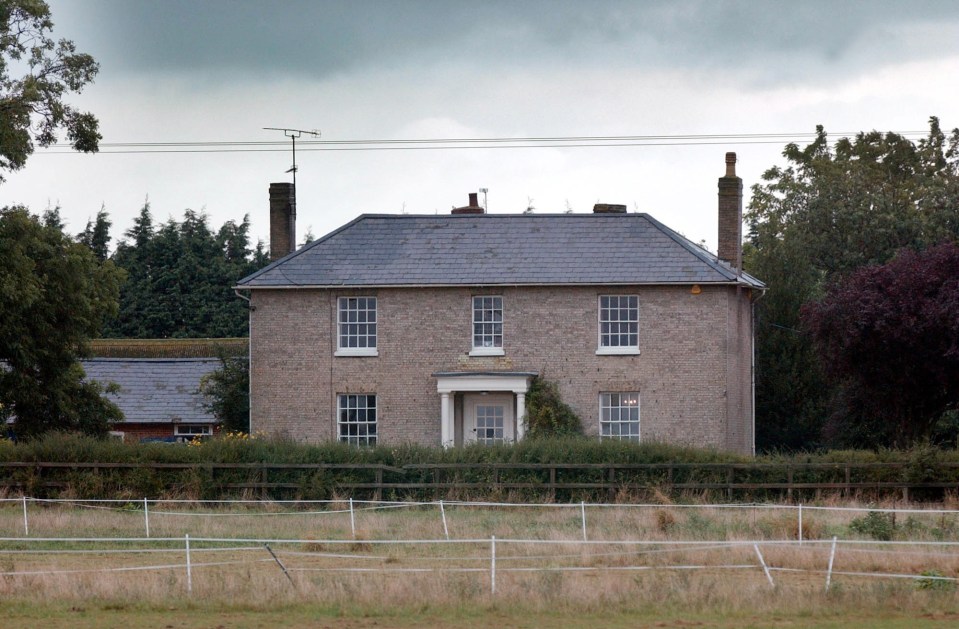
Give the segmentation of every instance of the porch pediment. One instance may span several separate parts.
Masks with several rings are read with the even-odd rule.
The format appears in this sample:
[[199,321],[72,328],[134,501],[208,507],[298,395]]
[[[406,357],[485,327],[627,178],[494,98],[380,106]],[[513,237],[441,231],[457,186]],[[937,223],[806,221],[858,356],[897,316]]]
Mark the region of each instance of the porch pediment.
[[461,372],[438,372],[431,375],[437,379],[437,392],[441,394],[445,393],[506,391],[519,394],[528,392],[530,379],[539,375],[535,372],[517,372],[463,371]]

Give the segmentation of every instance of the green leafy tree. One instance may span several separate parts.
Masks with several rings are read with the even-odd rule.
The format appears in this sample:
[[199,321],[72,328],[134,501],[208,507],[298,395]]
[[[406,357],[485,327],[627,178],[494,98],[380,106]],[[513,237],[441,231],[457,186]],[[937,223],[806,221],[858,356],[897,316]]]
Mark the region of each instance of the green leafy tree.
[[122,418],[118,408],[102,396],[104,389],[98,384],[86,381],[78,359],[86,355],[89,338],[97,334],[107,316],[115,312],[122,274],[111,261],[100,263],[86,246],[73,241],[57,227],[46,225],[22,207],[0,208],[0,313],[0,402],[5,412],[16,417],[16,433],[26,438],[51,430],[77,430],[92,434],[104,434],[111,422]]
[[220,356],[221,364],[220,368],[204,377],[200,384],[200,391],[205,397],[204,407],[218,419],[226,431],[249,433],[249,361],[247,357],[226,357]]
[[532,380],[526,400],[527,437],[532,438],[575,436],[583,434],[581,420],[572,408],[562,401],[556,384],[541,377],[537,377]]
[[[53,24],[48,4],[41,0],[0,0],[0,170],[14,171],[23,168],[36,145],[46,147],[56,142],[58,132],[63,128],[71,144],[77,151],[96,152],[100,138],[97,119],[91,113],[78,111],[63,101],[70,92],[80,92],[98,73],[98,65],[90,55],[77,52],[75,44],[65,38],[55,42],[51,35]],[[11,69],[24,68],[24,76],[11,76]]]
[[758,332],[757,353],[757,446],[761,449],[808,449],[824,444],[821,431],[838,395],[837,383],[825,376],[824,366],[809,335],[801,329],[800,309],[804,303],[823,296],[826,286],[864,266],[885,263],[901,248],[917,249],[959,237],[959,129],[946,136],[935,117],[930,119],[929,136],[915,143],[895,133],[870,132],[839,140],[831,147],[823,127],[817,127],[817,136],[805,149],[791,143],[784,148],[787,167],[773,167],[763,174],[763,183],[755,186],[746,218],[751,231],[744,253],[745,269],[764,280],[770,288],[757,305]]

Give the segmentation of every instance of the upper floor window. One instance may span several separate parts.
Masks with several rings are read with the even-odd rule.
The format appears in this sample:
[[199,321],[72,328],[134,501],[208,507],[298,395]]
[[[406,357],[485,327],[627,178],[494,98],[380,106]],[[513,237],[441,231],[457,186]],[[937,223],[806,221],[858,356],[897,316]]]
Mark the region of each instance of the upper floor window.
[[638,295],[600,295],[599,300],[599,347],[596,353],[603,354],[632,354],[639,353],[638,338]]
[[501,296],[474,296],[472,302],[472,335],[473,339],[471,355],[503,355],[503,301]]
[[338,399],[338,440],[355,445],[376,445],[377,435],[377,406],[375,394],[339,394]]
[[338,302],[338,348],[337,355],[377,355],[377,302],[376,297],[339,297]]
[[620,392],[618,393],[600,393],[600,435],[601,439],[609,438],[636,441],[640,441],[640,417],[639,392]]

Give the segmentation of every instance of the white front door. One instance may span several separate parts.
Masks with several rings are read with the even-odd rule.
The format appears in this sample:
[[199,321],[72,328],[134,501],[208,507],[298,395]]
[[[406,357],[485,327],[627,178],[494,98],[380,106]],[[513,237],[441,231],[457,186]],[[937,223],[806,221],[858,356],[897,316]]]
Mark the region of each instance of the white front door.
[[509,394],[469,394],[464,397],[464,443],[478,442],[489,445],[499,443],[510,442],[514,441],[514,425],[513,396]]

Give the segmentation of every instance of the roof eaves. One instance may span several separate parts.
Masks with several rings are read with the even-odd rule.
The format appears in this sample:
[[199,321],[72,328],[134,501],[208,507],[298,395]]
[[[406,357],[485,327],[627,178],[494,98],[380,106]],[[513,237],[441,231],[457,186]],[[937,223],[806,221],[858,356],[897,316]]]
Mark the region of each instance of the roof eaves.
[[296,290],[300,289],[309,290],[352,289],[435,288],[490,287],[565,287],[611,286],[681,286],[704,285],[718,285],[725,286],[743,284],[741,280],[736,278],[719,281],[685,280],[681,281],[657,281],[573,282],[562,283],[554,282],[480,282],[446,283],[395,284],[381,283],[357,283],[278,285],[259,285],[243,287],[248,290]]

